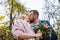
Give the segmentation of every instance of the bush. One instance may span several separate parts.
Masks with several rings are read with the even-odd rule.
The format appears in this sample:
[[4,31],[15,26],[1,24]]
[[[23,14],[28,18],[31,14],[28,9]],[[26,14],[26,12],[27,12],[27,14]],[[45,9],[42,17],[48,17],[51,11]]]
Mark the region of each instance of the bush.
[[9,27],[4,26],[0,26],[0,40],[14,40],[13,35],[12,37],[11,30],[9,28]]

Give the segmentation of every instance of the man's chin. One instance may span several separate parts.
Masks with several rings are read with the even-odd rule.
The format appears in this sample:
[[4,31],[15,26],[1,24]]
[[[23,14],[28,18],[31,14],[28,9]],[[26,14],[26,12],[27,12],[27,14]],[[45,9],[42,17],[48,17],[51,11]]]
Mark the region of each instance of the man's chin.
[[30,23],[33,23],[33,21],[30,21]]

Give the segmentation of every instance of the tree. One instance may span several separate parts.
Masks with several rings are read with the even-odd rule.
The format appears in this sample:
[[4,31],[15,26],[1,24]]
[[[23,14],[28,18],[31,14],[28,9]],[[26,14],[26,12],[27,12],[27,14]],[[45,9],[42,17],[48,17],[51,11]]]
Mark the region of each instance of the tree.
[[[15,0],[7,0],[7,1],[9,4],[10,16],[10,30],[12,25],[14,19],[15,19],[16,14],[18,14],[18,16],[21,12],[22,13],[26,12],[26,8],[22,5],[20,4],[22,3],[19,3]],[[15,17],[12,17],[15,11],[18,12],[13,16]]]
[[[51,17],[52,18],[54,19],[54,17],[57,21],[57,16],[60,16],[60,10],[59,12],[60,8],[60,5],[53,4],[55,3],[55,0],[52,1],[54,2],[48,1],[50,0],[45,0],[44,12],[44,14],[47,14],[49,22]],[[58,11],[58,12],[57,13],[57,11]]]

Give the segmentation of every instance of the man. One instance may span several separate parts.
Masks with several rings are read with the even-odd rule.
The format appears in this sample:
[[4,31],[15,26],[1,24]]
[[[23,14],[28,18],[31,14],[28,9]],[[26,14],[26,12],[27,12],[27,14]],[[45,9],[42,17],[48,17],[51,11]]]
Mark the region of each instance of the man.
[[19,19],[17,19],[14,21],[14,25],[12,27],[12,33],[15,39],[18,40],[36,40],[34,39],[42,36],[42,33],[40,32],[35,34],[29,23],[27,23],[27,21]]
[[[31,25],[36,24],[36,25],[40,23],[45,22],[50,26],[51,26],[49,22],[46,20],[40,20],[38,19],[39,15],[39,12],[36,10],[30,10],[29,13],[28,18],[29,16],[30,22]],[[57,36],[55,31],[54,31],[52,27],[52,35],[51,40],[57,40]]]

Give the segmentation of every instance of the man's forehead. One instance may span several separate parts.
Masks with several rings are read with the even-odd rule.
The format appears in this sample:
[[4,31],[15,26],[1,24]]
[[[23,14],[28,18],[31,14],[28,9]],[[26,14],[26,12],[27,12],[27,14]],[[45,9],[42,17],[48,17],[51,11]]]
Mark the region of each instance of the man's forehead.
[[35,14],[33,12],[29,12],[29,14]]

